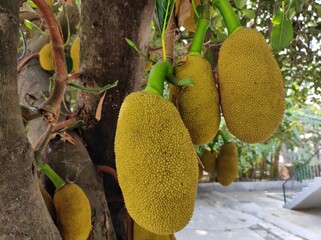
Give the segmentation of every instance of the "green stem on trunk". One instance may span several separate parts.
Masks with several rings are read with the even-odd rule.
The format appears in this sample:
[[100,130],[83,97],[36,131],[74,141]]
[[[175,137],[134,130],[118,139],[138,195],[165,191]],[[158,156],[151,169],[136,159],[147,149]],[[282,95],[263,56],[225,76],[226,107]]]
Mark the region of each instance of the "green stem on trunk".
[[235,13],[232,7],[228,1],[226,0],[214,0],[213,3],[213,7],[219,8],[218,9],[223,17],[224,20],[230,36],[235,30],[236,30],[240,27],[242,27],[242,25],[241,25],[238,17]]
[[173,68],[172,64],[169,61],[165,60],[157,63],[152,67],[148,80],[147,86],[144,90],[163,97],[164,85],[164,80],[173,74]]
[[201,54],[203,44],[207,29],[208,29],[210,21],[210,7],[209,0],[202,0],[201,5],[202,3],[202,15],[198,22],[196,31],[193,38],[191,46],[189,50],[189,54],[193,55],[197,55]]
[[46,163],[42,163],[39,167],[40,171],[44,172],[45,174],[51,181],[55,186],[56,187],[56,191],[58,190],[66,184],[66,183],[51,167]]

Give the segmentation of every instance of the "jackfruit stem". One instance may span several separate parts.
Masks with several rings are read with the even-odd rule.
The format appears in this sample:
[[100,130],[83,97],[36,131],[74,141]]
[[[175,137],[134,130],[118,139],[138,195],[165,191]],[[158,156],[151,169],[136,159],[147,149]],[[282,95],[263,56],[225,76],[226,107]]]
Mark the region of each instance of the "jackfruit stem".
[[236,30],[242,26],[237,15],[235,13],[232,7],[228,1],[226,0],[214,0],[213,3],[213,7],[219,8],[218,9],[222,15],[225,23],[228,30],[229,35],[230,35]]
[[228,142],[228,140],[224,133],[222,132],[224,131],[219,130],[218,133],[218,135],[220,135],[224,143],[224,144]]
[[145,89],[145,91],[158,95],[163,97],[164,85],[164,83],[165,79],[172,75],[173,75],[173,68],[172,64],[168,61],[166,59],[155,64],[152,68],[149,76],[147,85]]
[[56,191],[58,190],[66,184],[66,183],[51,167],[46,163],[42,163],[39,167],[40,171],[44,172],[45,174],[51,181],[55,186],[56,187]]
[[202,50],[203,44],[207,30],[209,26],[210,20],[210,7],[209,0],[202,0],[201,5],[202,3],[202,15],[198,22],[195,34],[194,35],[191,46],[189,50],[189,54],[194,55],[198,55],[202,53]]

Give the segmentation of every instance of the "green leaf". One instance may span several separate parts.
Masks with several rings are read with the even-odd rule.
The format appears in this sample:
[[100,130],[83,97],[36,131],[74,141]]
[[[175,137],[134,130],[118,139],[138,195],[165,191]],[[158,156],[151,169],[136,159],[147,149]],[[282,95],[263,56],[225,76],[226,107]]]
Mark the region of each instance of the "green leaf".
[[279,5],[276,3],[273,16],[272,18],[272,22],[274,25],[278,25],[281,24],[282,19],[282,15],[283,16],[281,11]]
[[303,1],[299,0],[294,0],[294,4],[296,13],[300,13],[302,11],[303,5]]
[[38,26],[26,19],[24,19],[24,23],[27,28],[34,31],[38,32],[43,33],[43,30],[38,27]]
[[256,15],[255,11],[248,9],[243,9],[242,12],[248,19],[254,19]]
[[33,8],[37,8],[37,6],[32,2],[34,1],[28,0],[27,0],[27,4],[31,7]]
[[165,30],[170,19],[171,15],[173,11],[175,1],[173,0],[156,0],[156,12],[160,27],[161,31]]
[[242,9],[246,6],[247,0],[234,0],[234,2],[236,6],[238,9]]
[[271,42],[272,48],[278,51],[282,50],[284,48],[288,47],[290,43],[293,39],[293,29],[292,22],[284,17],[283,16],[281,23],[273,26],[271,34]]

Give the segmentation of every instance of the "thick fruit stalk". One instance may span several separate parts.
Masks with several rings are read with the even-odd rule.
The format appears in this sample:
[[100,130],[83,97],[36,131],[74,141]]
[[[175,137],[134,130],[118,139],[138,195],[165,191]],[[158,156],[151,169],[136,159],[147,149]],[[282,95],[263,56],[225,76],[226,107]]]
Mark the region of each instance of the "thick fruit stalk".
[[237,148],[235,144],[231,142],[228,142],[223,145],[220,150],[217,159],[216,163],[217,173],[217,178],[220,184],[224,186],[228,186],[229,185],[235,180],[238,175],[238,155]]
[[198,160],[191,140],[188,131],[184,125],[177,110],[174,105],[162,97],[164,84],[164,79],[172,73],[172,66],[167,62],[160,62],[153,66],[147,87],[144,91],[132,93],[126,97],[121,107],[117,124],[115,140],[115,148],[116,164],[119,182],[128,212],[135,222],[150,232],[162,235],[169,235],[183,228],[189,221],[193,212],[198,180]]
[[178,79],[190,78],[194,80],[195,87],[188,87],[181,89],[174,86],[170,86],[170,98],[176,105],[186,126],[190,133],[194,145],[202,145],[206,144],[212,140],[216,134],[219,128],[220,119],[219,102],[219,95],[213,77],[212,69],[210,64],[201,54],[204,38],[209,25],[209,4],[208,0],[202,1],[203,9],[203,14],[201,19],[199,20],[195,34],[190,48],[188,57],[185,63],[181,66],[175,68],[175,74]]
[[217,0],[214,4],[221,12],[231,35],[224,41],[219,53],[218,64],[218,83],[220,95],[222,112],[228,128],[232,134],[243,142],[252,143],[257,143],[266,140],[276,130],[283,118],[285,107],[285,97],[282,78],[280,69],[263,35],[253,29],[245,28],[240,25],[229,3],[225,0]]

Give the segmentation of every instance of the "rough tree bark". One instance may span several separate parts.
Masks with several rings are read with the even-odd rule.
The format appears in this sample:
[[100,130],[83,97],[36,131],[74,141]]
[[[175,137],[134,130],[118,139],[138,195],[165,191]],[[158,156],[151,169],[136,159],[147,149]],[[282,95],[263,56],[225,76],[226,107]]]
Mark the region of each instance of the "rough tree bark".
[[0,174],[0,235],[0,239],[61,239],[59,233],[52,220],[47,210],[38,187],[36,171],[32,161],[33,157],[33,152],[24,132],[23,122],[20,115],[17,91],[16,57],[17,55],[18,30],[19,16],[18,18],[19,5],[19,1],[0,1],[0,90],[1,88],[0,101]]
[[[95,116],[98,101],[103,96],[84,92],[80,95],[79,106],[81,107],[80,114],[85,120],[87,124],[83,136],[92,159],[96,164],[107,165],[115,168],[114,141],[115,132],[118,115],[121,104],[126,95],[139,88],[145,62],[125,41],[125,37],[134,41],[142,51],[146,52],[148,46],[150,25],[153,13],[154,1],[146,0],[91,0],[93,1],[82,1],[80,32],[81,42],[81,67],[83,75],[82,80],[83,84],[87,86],[101,86],[119,81],[117,87],[107,91],[103,104],[101,121],[96,121]],[[115,229],[117,235],[117,239],[126,239],[126,213],[123,202],[115,202],[109,201],[109,206],[112,216]],[[121,195],[121,191],[113,178],[106,174],[104,178],[105,189],[108,199]]]

